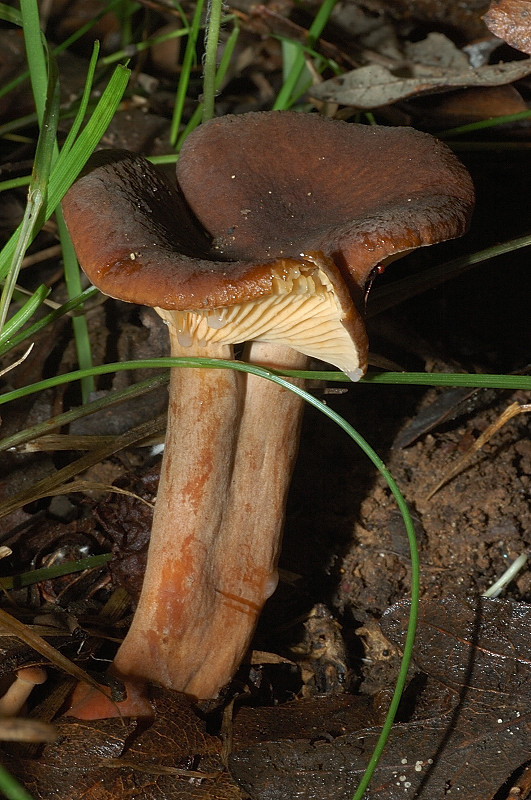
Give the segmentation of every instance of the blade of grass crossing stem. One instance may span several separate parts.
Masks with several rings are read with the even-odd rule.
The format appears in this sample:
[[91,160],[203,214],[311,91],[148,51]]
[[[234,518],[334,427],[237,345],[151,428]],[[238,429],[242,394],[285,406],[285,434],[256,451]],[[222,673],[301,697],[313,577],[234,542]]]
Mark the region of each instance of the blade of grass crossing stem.
[[[178,367],[185,368],[211,368],[218,369],[231,368],[237,371],[254,373],[253,369],[258,369],[242,362],[194,357],[178,358],[169,357],[116,363],[95,366],[88,370],[79,370],[56,376],[0,394],[0,405],[20,399],[24,397],[62,384],[80,380],[88,374],[95,376],[133,369],[154,369]],[[470,388],[496,388],[516,390],[531,390],[531,376],[521,375],[449,374],[381,372],[361,379],[360,383],[399,384],[425,386],[458,386]],[[351,384],[350,380],[343,372],[283,370],[275,373],[267,372],[278,376],[317,380],[336,381]]]
[[44,209],[51,166],[54,153],[59,112],[59,86],[57,69],[55,59],[49,57],[48,63],[46,91],[43,100],[43,112],[32,175],[25,212],[20,228],[20,234],[17,241],[0,301],[0,333],[5,323],[25,252],[27,248],[42,224],[42,213]]
[[[130,71],[122,66],[118,66],[115,70],[96,107],[85,127],[68,153],[63,157],[61,153],[52,170],[49,181],[44,220],[48,219],[55,210],[58,204],[85,164],[93,150],[107,128],[121,100],[129,79]],[[0,255],[0,280],[7,273],[20,233],[20,225],[3,249]]]
[[[299,52],[294,60],[292,68],[279,93],[273,106],[273,110],[288,109],[298,98],[294,95],[295,89],[305,66],[305,54],[303,48],[299,45]],[[320,5],[319,10],[308,31],[307,43],[309,47],[313,47],[323,30],[329,19],[337,0],[325,0]]]
[[204,4],[204,0],[197,0],[196,6],[189,31],[186,45],[176,97],[170,132],[170,143],[175,147],[179,134],[179,130],[182,118],[184,106],[187,94],[192,66],[197,57],[196,48],[198,38],[201,25],[201,18]]

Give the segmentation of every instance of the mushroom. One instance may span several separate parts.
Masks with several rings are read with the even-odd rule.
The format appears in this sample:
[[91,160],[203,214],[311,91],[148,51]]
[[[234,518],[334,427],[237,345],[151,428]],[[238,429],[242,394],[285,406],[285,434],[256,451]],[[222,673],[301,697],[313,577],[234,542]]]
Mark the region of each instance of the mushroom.
[[47,673],[42,667],[36,666],[29,666],[16,669],[14,680],[0,699],[0,717],[8,717],[18,715],[23,709],[29,697],[35,686],[44,683],[47,679]]
[[[304,368],[310,356],[331,363],[356,380],[366,371],[368,344],[360,308],[363,289],[372,271],[409,250],[460,235],[466,230],[473,204],[473,189],[467,171],[442,143],[415,130],[363,126],[292,112],[262,112],[213,119],[187,137],[177,167],[178,187],[170,186],[143,157],[123,151],[100,151],[63,199],[63,212],[81,265],[94,284],[113,297],[154,307],[168,326],[172,355],[233,359],[233,344],[244,343],[246,361],[277,368]],[[174,368],[171,373],[167,434],[143,588],[132,624],[114,659],[113,672],[127,681],[151,681],[202,699],[215,697],[234,674],[246,652],[263,605],[275,589],[285,500],[296,455],[303,404],[298,396],[266,380],[227,369]]]

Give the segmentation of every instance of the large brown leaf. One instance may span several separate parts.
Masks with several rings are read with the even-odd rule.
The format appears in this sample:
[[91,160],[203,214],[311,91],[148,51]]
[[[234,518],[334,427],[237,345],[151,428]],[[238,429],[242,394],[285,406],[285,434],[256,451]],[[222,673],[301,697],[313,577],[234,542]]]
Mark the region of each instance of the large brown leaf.
[[[374,775],[369,796],[384,800],[412,797],[424,800],[447,800],[448,796],[465,797],[469,800],[490,800],[515,771],[531,757],[531,716],[529,709],[531,690],[531,661],[528,654],[531,637],[531,606],[498,600],[479,599],[468,604],[449,597],[441,603],[422,603],[415,654],[416,663],[429,678],[421,707],[440,708],[440,696],[450,688],[453,700],[448,711],[394,726],[382,759]],[[351,733],[342,736],[329,727],[323,712],[323,732],[317,739],[269,737],[265,729],[262,743],[237,749],[231,757],[230,767],[233,775],[255,800],[282,800],[287,797],[315,800],[330,797],[340,800],[351,798],[369,759],[380,732],[378,727],[360,728],[353,718]],[[385,613],[382,625],[385,635],[401,646],[409,611],[409,603],[398,603]]]
[[24,784],[35,800],[129,800],[133,797],[137,800],[240,800],[242,793],[223,769],[220,755],[221,739],[206,732],[205,723],[197,716],[191,703],[181,695],[154,689],[155,718],[152,724],[139,720],[108,719],[88,722],[65,717],[56,723],[58,737],[55,743],[45,746],[36,758],[14,746],[0,751],[0,762]]

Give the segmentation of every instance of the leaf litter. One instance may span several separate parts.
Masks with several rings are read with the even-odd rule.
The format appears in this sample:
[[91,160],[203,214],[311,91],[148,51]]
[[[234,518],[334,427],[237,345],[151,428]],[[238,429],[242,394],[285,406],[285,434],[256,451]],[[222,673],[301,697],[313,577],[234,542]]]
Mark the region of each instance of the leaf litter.
[[[525,764],[531,756],[531,718],[529,700],[531,689],[531,661],[528,654],[531,637],[531,606],[506,601],[479,599],[467,602],[449,596],[438,602],[422,602],[414,658],[419,676],[423,677],[421,713],[413,709],[409,720],[395,725],[375,774],[369,796],[391,798],[441,798],[452,795],[465,797],[469,800],[490,800],[518,767]],[[262,717],[262,741],[249,746],[245,722],[246,713],[243,709],[235,726],[242,729],[230,762],[231,772],[255,800],[295,796],[310,800],[319,800],[327,792],[340,800],[350,799],[367,764],[380,731],[374,727],[355,729],[359,719],[359,712],[341,723],[351,732],[340,734],[334,717],[324,718],[312,737],[302,738],[289,729],[285,735],[267,736],[267,719]],[[385,613],[381,623],[383,634],[399,647],[403,644],[409,613],[409,603],[399,602]],[[440,704],[437,699],[447,688],[452,692],[448,710],[440,715],[423,717],[423,713]]]
[[447,92],[460,88],[504,86],[531,75],[531,59],[472,67],[465,54],[454,45],[444,34],[430,33],[424,41],[405,44],[403,58],[395,67],[378,64],[363,66],[321,83],[310,91],[312,96],[318,100],[340,104],[363,110],[371,110],[392,104],[402,100],[427,94]]
[[[408,563],[401,525],[382,486],[332,432],[323,433],[310,413],[289,517],[282,566],[293,574],[258,631],[256,649],[282,653],[253,661],[246,694],[235,703],[230,778],[216,719],[169,693],[153,690],[158,713],[152,725],[117,720],[83,724],[60,716],[70,684],[63,674],[53,668],[47,685],[34,693],[28,718],[52,724],[59,737],[54,745],[4,744],[1,759],[39,800],[53,797],[102,799],[153,798],[335,797],[354,788],[376,738],[396,671],[407,604],[394,602],[408,591]],[[472,437],[445,412],[411,446],[390,456],[415,514],[424,567],[422,619],[411,682],[401,716],[369,796],[383,800],[412,796],[436,799],[457,796],[505,799],[522,764],[529,760],[528,673],[522,642],[529,641],[530,573],[522,573],[508,588],[517,601],[472,601],[529,543],[525,494],[531,457],[521,423],[469,470],[428,504],[424,497],[427,484],[470,445]],[[130,496],[96,499],[72,493],[61,510],[39,500],[0,520],[0,533],[13,550],[1,566],[5,575],[86,552],[114,552],[111,566],[10,591],[9,608],[62,652],[100,678],[125,627],[140,584],[149,525],[150,509]],[[438,4],[422,3],[414,10],[373,0],[374,13],[338,5],[334,22],[349,35],[344,39],[327,30],[322,53],[353,73],[380,67],[380,84],[361,87],[376,109],[417,125],[422,116],[411,101],[419,95],[454,98],[457,85],[475,86],[495,115],[526,107],[529,59],[497,61],[499,45],[468,4],[446,3],[442,24]],[[374,322],[373,341],[400,363],[420,362],[427,369],[511,370],[522,366],[525,354],[514,306],[504,315],[514,274],[507,264],[503,286],[496,275],[496,320],[488,290],[468,284],[431,302],[423,328],[423,302],[406,308],[390,336],[392,317]],[[485,246],[485,234],[500,242],[520,232],[526,204],[521,160],[506,180],[512,160],[504,153],[472,166],[489,214],[480,208],[468,249]],[[258,14],[248,16],[240,11],[247,47],[219,101],[219,111],[247,110],[273,97],[282,63],[280,45],[256,30]],[[135,98],[117,115],[104,144],[167,153],[167,122],[174,96],[164,77],[152,81],[146,98],[144,73]],[[394,443],[400,422],[410,420],[429,403],[418,391],[390,390],[385,401],[365,386],[355,393],[328,399],[384,451]],[[166,353],[164,333],[134,312],[108,304],[90,309],[96,361]],[[324,598],[332,610],[332,637],[348,655],[331,664],[353,692],[314,697],[315,657],[298,659],[293,650],[297,618],[308,620],[308,606]],[[15,386],[76,366],[66,321],[60,321],[37,339],[33,354],[3,378]],[[4,499],[66,466],[70,459],[63,454],[6,453],[9,476],[1,490]],[[109,474],[120,476],[119,485],[152,501],[158,472],[147,452],[132,448],[108,458]],[[165,388],[156,397],[122,412],[104,413],[71,426],[69,433],[121,434],[164,410]],[[69,392],[60,388],[4,411],[3,433],[46,421],[73,403]],[[286,3],[261,12],[261,20],[274,20],[278,30],[303,41],[305,20]],[[2,680],[18,666],[35,661],[35,650],[3,635]],[[495,422],[496,397],[482,409],[464,408],[480,432]],[[54,285],[54,301],[64,300],[58,264],[41,262],[39,278]],[[469,326],[460,321],[454,298],[461,294],[478,299],[478,309],[467,308]],[[278,703],[275,670],[290,674],[289,703]],[[32,151],[23,146],[5,166],[6,174],[19,174]],[[505,95],[482,94],[489,80],[509,84],[521,78]],[[111,618],[103,613],[120,584],[128,586]],[[39,236],[35,250],[56,247],[52,228]],[[526,5],[508,0],[491,7],[521,15]],[[100,396],[126,381],[124,373],[99,384]],[[23,94],[3,114],[11,120],[30,99]],[[316,684],[329,690],[329,661]],[[440,321],[452,316],[452,327],[440,336]],[[313,98],[326,85],[314,74]],[[78,60],[71,72],[78,84],[83,70]],[[442,338],[447,338],[452,354],[438,352]],[[454,122],[448,105],[440,128]],[[475,315],[485,306],[485,323],[478,325]],[[62,83],[73,96],[76,83]],[[440,665],[454,665],[448,675]]]

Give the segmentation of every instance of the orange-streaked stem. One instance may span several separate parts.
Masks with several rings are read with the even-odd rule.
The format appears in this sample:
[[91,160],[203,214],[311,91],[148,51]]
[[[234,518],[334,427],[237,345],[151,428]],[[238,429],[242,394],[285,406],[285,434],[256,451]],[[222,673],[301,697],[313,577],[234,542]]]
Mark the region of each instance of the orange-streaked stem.
[[[167,435],[143,589],[132,625],[114,660],[112,672],[128,681],[150,681],[199,698],[212,698],[232,678],[247,651],[262,607],[277,585],[277,569],[286,496],[296,455],[303,401],[294,394],[264,379],[227,370],[175,368],[171,375]],[[253,343],[251,357],[255,363],[292,368],[303,367],[307,359],[289,348]],[[231,358],[231,347],[220,345],[194,355]],[[170,328],[172,355],[190,355],[190,348],[179,344],[177,333]]]

